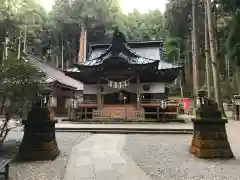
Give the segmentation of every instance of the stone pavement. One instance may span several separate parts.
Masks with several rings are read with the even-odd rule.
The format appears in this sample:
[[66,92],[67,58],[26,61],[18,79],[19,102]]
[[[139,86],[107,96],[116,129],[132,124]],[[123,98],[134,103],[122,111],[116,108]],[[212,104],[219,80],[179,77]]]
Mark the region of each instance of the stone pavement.
[[69,159],[67,169],[66,168],[65,180],[151,180],[134,162],[131,158],[126,155],[122,150],[125,143],[126,136],[124,135],[95,134],[88,139],[73,148]]

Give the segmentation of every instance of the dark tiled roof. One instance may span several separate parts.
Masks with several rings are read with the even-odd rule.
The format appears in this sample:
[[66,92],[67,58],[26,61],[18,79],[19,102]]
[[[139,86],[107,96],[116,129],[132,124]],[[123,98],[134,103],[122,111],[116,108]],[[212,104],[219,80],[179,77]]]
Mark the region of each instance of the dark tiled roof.
[[37,68],[47,76],[46,83],[48,83],[59,82],[59,83],[67,86],[77,90],[83,90],[83,84],[80,82],[76,80],[65,75],[65,73],[61,70],[60,69],[53,66],[41,60],[41,59],[34,56],[28,53],[26,58],[27,58],[31,64]]
[[[159,46],[159,45],[164,43],[164,41],[143,41],[141,42],[128,42],[128,45],[132,48],[139,48],[150,47],[154,47]],[[109,44],[94,44],[90,45],[90,46],[92,50],[97,49],[106,49],[111,45]]]
[[103,44],[91,45],[89,52],[89,55],[86,62],[83,64],[86,66],[97,66],[103,64],[103,62],[107,60],[109,62],[110,59],[112,63],[119,62],[114,60],[118,59],[123,60],[129,64],[148,64],[157,61],[159,62],[158,68],[159,70],[164,69],[178,68],[178,66],[176,66],[170,63],[164,61],[164,54],[163,41],[157,41],[135,42],[127,42],[123,33],[119,32],[117,28],[113,35],[112,41],[111,44]]

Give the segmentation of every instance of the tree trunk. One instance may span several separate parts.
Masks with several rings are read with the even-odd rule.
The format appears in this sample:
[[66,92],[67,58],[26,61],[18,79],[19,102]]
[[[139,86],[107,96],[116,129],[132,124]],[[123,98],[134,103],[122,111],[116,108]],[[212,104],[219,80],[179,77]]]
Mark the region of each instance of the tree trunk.
[[227,89],[228,93],[227,91],[227,96],[230,102],[231,98],[231,97],[233,93],[234,86],[235,85],[231,84],[230,69],[230,61],[228,60],[228,56],[226,52],[224,59],[225,61],[225,71],[226,75],[225,78],[225,82],[226,82],[228,87],[232,87]]
[[200,47],[198,34],[198,19],[197,21],[198,15],[198,0],[192,0],[192,21],[193,25],[192,34],[193,50],[192,48],[193,54],[193,78],[194,92],[194,96],[195,102],[196,104],[197,95],[200,87],[199,80],[199,69],[200,51]]
[[28,28],[26,23],[24,31],[24,39],[23,52],[26,53],[27,49],[27,34]]
[[66,65],[66,69],[69,69],[69,60],[67,60]]
[[184,93],[183,80],[183,71],[180,72],[179,81],[179,83],[181,94],[182,99],[184,97]]
[[[175,58],[173,60],[175,66],[176,64],[176,59],[175,54],[173,58]],[[177,77],[174,81],[175,87],[177,84]]]
[[217,59],[216,48],[216,36],[214,27],[213,22],[213,16],[212,11],[211,0],[206,0],[207,6],[208,23],[209,33],[210,46],[212,63],[213,75],[214,85],[214,89],[215,99],[218,105],[218,108],[223,111],[223,107],[222,100],[220,93],[221,93],[220,84],[220,76],[219,67],[219,63]]
[[62,69],[64,69],[64,53],[63,50],[64,52],[63,45],[63,33],[61,33],[61,57],[62,65]]
[[226,78],[229,83],[230,81],[230,62],[228,58],[228,56],[226,53],[225,58],[225,64]]
[[209,44],[208,35],[209,37],[208,32],[208,24],[207,9],[207,5],[205,2],[205,53],[206,63],[205,61],[206,69],[206,74],[207,86],[208,98],[212,99],[213,92],[212,91],[212,84],[213,86],[212,79],[212,70],[211,63],[209,55]]
[[17,59],[20,60],[21,54],[21,29],[19,33],[18,44],[18,52]]
[[240,80],[240,66],[237,66],[237,62],[236,64],[235,77],[236,81],[235,79],[236,87],[236,91],[239,95],[240,93],[240,82],[239,84]]
[[57,53],[56,58],[56,67],[59,68],[59,57]]
[[4,51],[3,55],[4,54],[3,58],[5,61],[8,57],[8,44],[9,40],[8,36],[8,32],[5,33],[4,46]]

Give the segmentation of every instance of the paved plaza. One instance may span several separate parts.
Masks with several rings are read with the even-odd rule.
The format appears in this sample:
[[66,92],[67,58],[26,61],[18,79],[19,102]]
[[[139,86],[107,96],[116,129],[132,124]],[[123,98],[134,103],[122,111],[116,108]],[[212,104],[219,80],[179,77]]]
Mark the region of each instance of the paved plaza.
[[126,136],[121,135],[95,134],[90,138],[85,141],[79,145],[74,147],[71,154],[65,176],[65,180],[130,180],[151,180],[134,162],[131,158],[130,158],[122,151],[125,141]]
[[[240,122],[230,121],[227,127],[228,134],[230,143],[236,159],[234,160],[201,160],[188,153],[188,148],[192,138],[191,134],[183,135],[159,134],[160,135],[142,134],[133,134],[129,135],[123,134],[98,134],[69,132],[60,132],[56,133],[57,141],[62,154],[54,161],[35,162],[27,163],[13,163],[10,168],[10,179],[13,180],[102,180],[116,180],[193,180],[240,180],[240,149],[238,137],[239,132]],[[15,130],[8,138],[7,142],[15,140],[21,141],[22,132]]]

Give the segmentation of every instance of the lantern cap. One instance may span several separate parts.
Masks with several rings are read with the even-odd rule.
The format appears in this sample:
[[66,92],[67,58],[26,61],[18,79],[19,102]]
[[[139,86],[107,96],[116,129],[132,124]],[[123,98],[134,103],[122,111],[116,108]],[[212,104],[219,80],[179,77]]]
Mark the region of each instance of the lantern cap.
[[207,96],[207,92],[204,90],[199,90],[198,92],[198,96],[201,97],[206,97]]
[[50,95],[52,93],[52,89],[47,87],[45,87],[41,89],[39,93],[42,95]]

